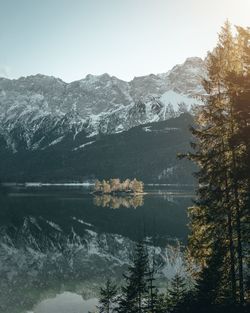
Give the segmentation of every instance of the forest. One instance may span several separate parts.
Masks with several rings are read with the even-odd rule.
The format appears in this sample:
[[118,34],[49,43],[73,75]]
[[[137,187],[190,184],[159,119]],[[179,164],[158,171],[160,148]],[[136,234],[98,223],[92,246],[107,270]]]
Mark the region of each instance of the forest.
[[137,244],[132,262],[124,276],[124,281],[119,288],[109,279],[100,291],[100,295],[98,311],[102,313],[121,312],[149,312],[153,313],[176,312],[249,312],[250,306],[250,255],[249,251],[250,209],[250,29],[236,26],[234,30],[227,21],[220,31],[216,47],[207,55],[206,62],[208,75],[202,83],[206,92],[203,98],[203,105],[198,107],[194,110],[195,124],[191,129],[193,137],[189,153],[183,155],[180,150],[179,159],[185,158],[196,164],[199,169],[195,174],[198,183],[197,194],[192,207],[188,208],[189,222],[189,233],[188,244],[185,252],[187,267],[187,275],[176,274],[164,292],[159,291],[155,283],[155,277],[154,262],[148,258],[146,246],[142,242]]

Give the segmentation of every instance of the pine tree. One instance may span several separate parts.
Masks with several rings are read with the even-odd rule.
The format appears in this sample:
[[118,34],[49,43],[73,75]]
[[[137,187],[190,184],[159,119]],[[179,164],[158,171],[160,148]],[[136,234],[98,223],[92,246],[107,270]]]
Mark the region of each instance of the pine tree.
[[115,311],[116,305],[117,288],[115,284],[112,283],[110,279],[108,279],[104,287],[100,289],[100,293],[99,306],[96,308],[98,308],[100,313],[111,313]]
[[150,272],[149,265],[148,255],[145,247],[143,243],[139,242],[136,246],[134,259],[132,265],[128,267],[128,273],[124,275],[126,283],[122,288],[121,295],[119,299],[118,312],[123,313],[129,313],[138,312],[138,313],[147,312],[150,308],[154,313],[155,297],[155,288],[153,285],[154,278],[152,272]]
[[237,60],[235,69],[228,74],[225,81],[230,101],[229,109],[230,123],[228,142],[231,160],[231,169],[230,174],[232,190],[235,223],[235,232],[237,237],[236,246],[238,267],[239,287],[239,295],[240,303],[244,304],[244,263],[248,254],[247,249],[249,242],[249,229],[250,212],[249,208],[250,188],[250,174],[249,170],[250,148],[249,134],[250,116],[250,105],[249,100],[250,92],[249,88],[250,84],[250,29],[237,28],[238,33],[235,42],[235,52]]
[[168,300],[167,296],[165,294],[161,293],[162,294],[158,294],[156,298],[155,308],[155,312],[158,313],[164,313],[168,312],[169,303]]
[[191,233],[189,239],[189,249],[191,255],[196,262],[202,273],[207,266],[215,252],[214,239],[219,238],[226,249],[223,257],[222,266],[224,275],[223,282],[220,287],[226,297],[228,294],[228,299],[221,297],[221,301],[230,301],[244,303],[244,263],[246,259],[244,249],[247,245],[247,234],[250,228],[246,226],[249,215],[249,201],[250,179],[246,174],[249,167],[249,139],[242,140],[249,134],[249,70],[250,66],[249,39],[249,30],[238,29],[238,34],[233,38],[230,28],[230,24],[226,22],[219,36],[219,41],[216,47],[208,56],[207,60],[208,78],[203,82],[207,95],[204,99],[204,105],[196,111],[196,126],[192,128],[192,132],[196,139],[192,146],[196,152],[189,154],[189,158],[196,162],[201,169],[197,175],[199,186],[195,205],[189,209]]
[[154,259],[153,261],[152,267],[151,269],[149,265],[148,272],[146,273],[147,277],[147,296],[148,308],[148,312],[153,313],[157,312],[157,308],[158,298],[158,291],[155,285],[154,268]]
[[185,279],[178,273],[177,272],[173,278],[172,278],[170,286],[167,293],[168,303],[168,310],[172,311],[176,310],[178,306],[180,306],[182,302],[187,291],[186,286]]
[[198,302],[201,306],[206,307],[214,305],[223,302],[220,298],[221,296],[221,285],[223,282],[223,275],[224,277],[223,269],[223,265],[224,259],[225,249],[219,241],[219,238],[216,238],[216,240],[213,244],[212,254],[211,254],[207,263],[206,267],[204,267],[199,277],[196,282],[197,298]]

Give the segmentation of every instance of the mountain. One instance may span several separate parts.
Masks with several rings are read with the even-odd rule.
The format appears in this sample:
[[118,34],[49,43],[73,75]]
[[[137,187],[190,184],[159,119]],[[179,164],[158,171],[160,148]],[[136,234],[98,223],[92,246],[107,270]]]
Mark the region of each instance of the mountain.
[[[133,136],[137,136],[137,140],[147,141],[149,151],[155,141],[160,145],[153,149],[164,150],[161,145],[165,145],[171,149],[169,145],[175,135],[166,136],[168,141],[161,142],[161,136],[152,137],[149,124],[161,122],[176,118],[183,114],[191,111],[193,107],[201,103],[200,96],[204,93],[201,83],[202,78],[206,75],[205,64],[201,58],[189,58],[182,64],[176,66],[167,73],[137,77],[130,82],[126,82],[108,74],[104,74],[99,76],[87,75],[84,79],[70,83],[66,83],[57,78],[39,74],[12,80],[0,77],[0,176],[2,180],[31,179],[39,178],[40,168],[48,179],[75,179],[84,177],[94,177],[105,176],[113,174],[124,177],[122,169],[127,160],[143,159],[141,154],[144,148],[139,151],[134,143],[130,148],[127,142],[133,142]],[[153,180],[159,180],[160,173],[173,165],[171,162],[154,172]],[[130,166],[129,176],[140,175],[143,169],[132,168],[138,161]],[[190,136],[185,134],[183,140],[188,142]],[[125,162],[121,164],[117,161],[125,158]],[[68,174],[62,175],[63,169]],[[104,167],[100,162],[109,166]],[[142,134],[138,134],[140,128]],[[112,163],[116,159],[117,163]]]
[[177,159],[177,153],[188,151],[191,138],[189,128],[192,123],[192,115],[185,113],[178,117],[170,119],[166,121],[158,122],[142,125],[132,128],[128,131],[109,135],[105,134],[94,136],[89,138],[84,131],[81,132],[76,135],[72,132],[62,137],[61,140],[50,138],[48,133],[46,138],[47,142],[46,148],[31,150],[22,149],[15,153],[10,150],[0,149],[0,170],[2,181],[40,181],[44,182],[49,181],[57,182],[72,181],[83,181],[95,178],[104,179],[102,178],[119,177],[122,179],[137,177],[145,182],[164,183],[172,183],[193,184],[193,179],[191,173],[195,170],[191,162]]

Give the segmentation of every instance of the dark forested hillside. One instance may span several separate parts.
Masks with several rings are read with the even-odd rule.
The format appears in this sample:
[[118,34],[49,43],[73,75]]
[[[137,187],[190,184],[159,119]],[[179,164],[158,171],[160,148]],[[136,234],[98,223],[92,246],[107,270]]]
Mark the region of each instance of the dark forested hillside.
[[[110,135],[100,135],[93,137],[87,137],[84,131],[78,133],[76,137],[70,132],[59,142],[55,142],[45,149],[35,150],[20,150],[15,153],[5,148],[4,143],[0,141],[1,148],[0,153],[1,162],[0,165],[0,176],[2,181],[81,181],[96,178],[101,178],[118,177],[122,179],[129,177],[131,178],[136,177],[146,182],[165,183],[178,183],[180,184],[193,183],[192,172],[194,171],[194,167],[190,162],[177,159],[177,153],[187,151],[191,138],[189,127],[192,123],[192,116],[186,113],[177,118],[173,118],[169,120],[160,122],[143,125],[133,128],[128,131]],[[49,133],[47,135],[49,143],[52,140]]]

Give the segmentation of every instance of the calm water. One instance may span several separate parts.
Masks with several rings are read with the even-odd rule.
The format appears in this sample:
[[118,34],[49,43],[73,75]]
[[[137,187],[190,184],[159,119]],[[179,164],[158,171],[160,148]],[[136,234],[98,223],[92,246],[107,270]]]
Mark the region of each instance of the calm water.
[[182,260],[176,239],[185,244],[187,237],[187,219],[186,208],[191,204],[192,192],[188,191],[171,190],[161,187],[147,187],[147,194],[143,197],[94,197],[87,188],[77,187],[48,186],[38,188],[26,187],[13,187],[8,189],[8,193],[0,194],[0,313],[26,312],[45,313],[83,313],[93,309],[97,301],[98,289],[109,275],[118,282],[131,259],[135,240],[147,238],[149,245],[149,252],[154,251],[159,267],[159,276],[163,279],[171,275],[175,268],[182,265]]

